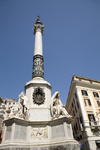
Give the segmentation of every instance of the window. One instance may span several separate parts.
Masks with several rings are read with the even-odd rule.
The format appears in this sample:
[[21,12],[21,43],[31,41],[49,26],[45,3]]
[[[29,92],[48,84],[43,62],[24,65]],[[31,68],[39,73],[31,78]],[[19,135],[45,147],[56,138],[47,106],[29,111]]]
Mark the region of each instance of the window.
[[77,94],[75,92],[75,97],[77,100]]
[[75,105],[75,99],[73,99],[74,103]]
[[82,135],[80,135],[80,139],[82,139]]
[[73,110],[73,114],[75,117],[75,112]]
[[76,114],[77,112],[76,106],[75,105]]
[[78,126],[76,122],[76,130],[78,130]]
[[5,106],[7,103],[7,101],[5,101]]
[[82,94],[82,95],[87,96],[88,96],[88,95],[87,91],[83,90],[81,90]]
[[100,108],[100,100],[96,100],[97,102],[97,104]]
[[83,120],[81,115],[80,118],[80,123],[83,123]]
[[89,121],[95,122],[93,121],[95,121],[94,114],[88,114]]
[[93,93],[94,97],[98,97],[99,99],[99,97],[98,93],[94,92]]
[[79,119],[81,118],[78,118],[78,124],[79,130],[81,129],[80,125],[81,126]]
[[79,109],[79,103],[77,101],[77,106]]
[[91,106],[91,104],[90,99],[84,99],[85,103],[85,106]]
[[80,137],[78,137],[78,142],[80,139]]
[[74,130],[76,130],[76,127],[74,125]]

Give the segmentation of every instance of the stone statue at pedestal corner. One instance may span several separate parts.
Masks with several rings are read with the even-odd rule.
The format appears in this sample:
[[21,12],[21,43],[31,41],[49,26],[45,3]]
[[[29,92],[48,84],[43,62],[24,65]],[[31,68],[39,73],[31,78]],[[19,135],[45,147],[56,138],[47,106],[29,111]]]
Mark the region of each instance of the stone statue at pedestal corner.
[[19,108],[19,112],[20,110],[19,115],[19,117],[21,117],[26,120],[28,120],[29,112],[29,101],[25,95],[24,96],[24,92],[20,92],[22,93],[19,95],[19,102],[18,100]]
[[55,92],[51,99],[51,109],[52,119],[59,118],[65,116],[69,118],[70,116],[70,118],[73,117],[69,115],[67,111],[64,107],[60,99],[59,98],[59,92]]
[[19,98],[18,105],[13,106],[11,109],[10,114],[8,118],[12,118],[15,117],[23,119],[28,121],[29,119],[29,115],[30,117],[29,112],[29,101],[25,95],[24,96],[24,92],[21,92],[20,96],[19,94]]

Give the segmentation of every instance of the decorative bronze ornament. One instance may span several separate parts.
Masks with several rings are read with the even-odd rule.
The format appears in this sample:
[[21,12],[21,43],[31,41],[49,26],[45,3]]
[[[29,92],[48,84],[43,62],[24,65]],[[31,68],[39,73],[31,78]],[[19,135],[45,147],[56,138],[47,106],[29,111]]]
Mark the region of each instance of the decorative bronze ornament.
[[36,104],[40,105],[44,103],[45,99],[45,93],[44,93],[42,88],[38,87],[39,88],[34,89],[33,96],[33,100],[34,104]]
[[44,67],[43,63],[44,59],[43,61],[43,56],[41,55],[35,55],[33,58],[33,69],[32,78],[39,77],[44,78]]

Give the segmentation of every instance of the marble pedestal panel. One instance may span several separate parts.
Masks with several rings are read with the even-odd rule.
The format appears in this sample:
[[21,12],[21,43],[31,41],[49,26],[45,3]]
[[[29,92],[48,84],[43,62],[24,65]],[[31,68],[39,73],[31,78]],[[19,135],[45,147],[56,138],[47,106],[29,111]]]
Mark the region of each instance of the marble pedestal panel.
[[[51,100],[51,85],[46,81],[42,78],[38,77],[37,77],[33,79],[27,83],[26,82],[25,90],[26,96],[29,101],[29,111],[30,115],[29,120],[32,121],[46,121],[51,120],[50,110]],[[43,99],[44,99],[42,103],[41,102],[41,106],[38,102],[39,101],[41,101],[42,97],[40,100],[37,98],[37,95],[35,99],[34,96],[35,94],[36,96],[36,94],[35,90],[39,88],[40,88],[44,94]]]
[[79,150],[79,146],[77,142],[73,138],[71,126],[70,122],[72,120],[65,117],[64,118],[56,119],[56,120],[40,122],[38,120],[37,122],[27,121],[16,118],[9,119],[4,121],[5,123],[5,128],[3,140],[2,144],[0,145],[0,149],[3,150]]

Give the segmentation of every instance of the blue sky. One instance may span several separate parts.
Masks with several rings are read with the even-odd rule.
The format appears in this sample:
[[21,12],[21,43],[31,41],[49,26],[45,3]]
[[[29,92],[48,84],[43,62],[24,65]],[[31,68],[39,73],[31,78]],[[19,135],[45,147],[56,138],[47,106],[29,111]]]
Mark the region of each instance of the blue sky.
[[32,77],[32,69],[33,61],[34,45],[35,37],[32,30],[33,25],[36,21],[37,15],[40,15],[40,19],[45,26],[44,28],[43,43],[44,66],[44,70],[45,80],[51,84],[52,88],[52,96],[55,91],[60,91],[60,98],[65,105],[66,103],[71,81],[73,75],[83,76],[91,79],[100,80],[100,66],[99,68],[100,60],[100,0],[0,0],[0,96],[2,99],[6,98],[17,99],[18,101],[18,96],[24,89],[26,82],[30,81]]

